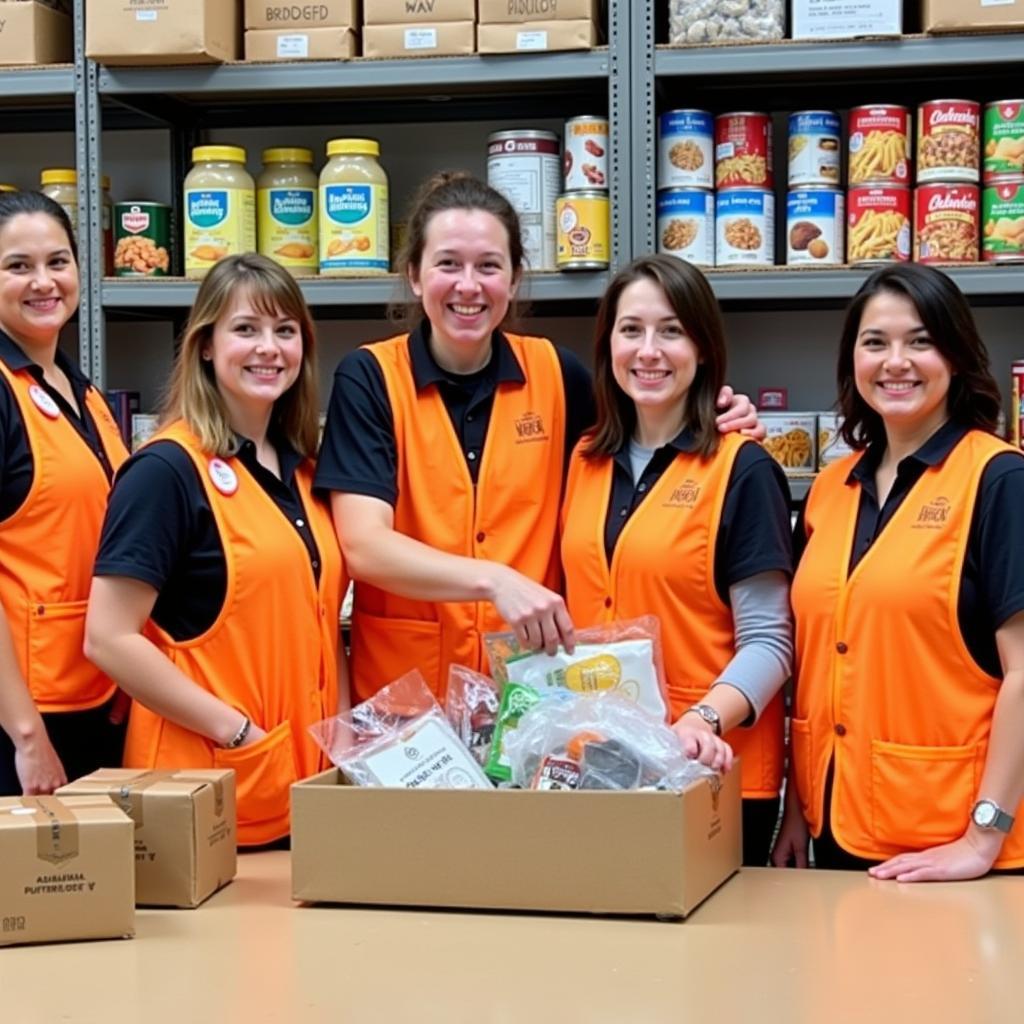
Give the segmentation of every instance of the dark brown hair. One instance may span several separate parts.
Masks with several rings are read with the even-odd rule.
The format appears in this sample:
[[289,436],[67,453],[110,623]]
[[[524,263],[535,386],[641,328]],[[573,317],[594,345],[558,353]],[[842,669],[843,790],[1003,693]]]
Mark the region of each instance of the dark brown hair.
[[687,335],[697,348],[700,363],[685,400],[684,421],[694,433],[699,453],[707,458],[716,451],[719,443],[715,404],[726,375],[726,356],[724,326],[719,305],[705,276],[690,264],[666,254],[638,258],[618,273],[604,293],[597,315],[594,364],[594,382],[597,412],[597,422],[583,450],[584,457],[593,458],[615,454],[628,441],[636,426],[636,406],[615,381],[612,368],[611,341],[621,295],[629,285],[644,279],[653,281],[661,288]]
[[78,263],[78,252],[76,240],[70,219],[62,206],[45,194],[35,191],[0,192],[0,230],[16,215],[43,213],[57,222],[67,236],[69,246],[76,264]]
[[965,426],[995,432],[1001,404],[999,388],[990,371],[989,357],[964,294],[947,275],[924,264],[898,264],[880,268],[870,275],[852,299],[847,309],[840,339],[837,370],[838,406],[843,419],[842,436],[851,447],[861,449],[872,443],[886,443],[886,434],[881,416],[870,407],[858,392],[854,377],[854,352],[865,307],[874,296],[885,293],[903,296],[911,301],[934,346],[950,364],[952,376],[946,400],[949,419]]

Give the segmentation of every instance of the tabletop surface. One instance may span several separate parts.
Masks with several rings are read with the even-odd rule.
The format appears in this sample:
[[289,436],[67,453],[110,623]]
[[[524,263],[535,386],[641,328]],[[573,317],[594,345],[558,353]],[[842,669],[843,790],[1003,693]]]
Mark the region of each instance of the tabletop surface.
[[385,1021],[422,1022],[641,1022],[882,1024],[1019,1022],[1024,1020],[1024,878],[998,878],[966,883],[907,885],[874,881],[859,873],[746,869],[731,880],[684,922],[526,914],[500,914],[297,905],[291,901],[288,853],[241,855],[238,878],[197,910],[139,910],[136,939],[0,949],[0,1020],[5,1024],[66,1021],[117,1024]]

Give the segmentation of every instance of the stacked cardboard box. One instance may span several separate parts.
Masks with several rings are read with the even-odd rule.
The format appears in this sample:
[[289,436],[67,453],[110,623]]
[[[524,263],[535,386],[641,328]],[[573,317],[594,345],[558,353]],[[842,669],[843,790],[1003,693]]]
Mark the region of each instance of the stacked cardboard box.
[[70,62],[73,58],[72,19],[53,4],[46,4],[32,0],[4,0],[0,5],[0,65],[33,65]]
[[281,0],[245,0],[245,59],[253,61],[340,60],[352,58],[357,52],[356,29],[358,25],[356,0],[323,0],[313,3],[292,3]]
[[599,43],[598,21],[600,12],[598,0],[479,0],[478,48],[480,53],[496,53],[588,49]]
[[476,52],[476,0],[363,0],[363,56],[374,57],[461,55]]
[[1024,31],[1024,0],[923,0],[922,13],[922,27],[928,33],[958,33],[978,31]]

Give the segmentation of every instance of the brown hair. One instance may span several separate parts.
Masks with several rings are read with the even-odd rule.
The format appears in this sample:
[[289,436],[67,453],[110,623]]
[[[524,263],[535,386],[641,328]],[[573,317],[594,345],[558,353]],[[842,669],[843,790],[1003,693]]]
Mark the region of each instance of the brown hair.
[[870,275],[855,295],[847,308],[840,338],[837,370],[838,406],[843,419],[842,436],[851,447],[861,449],[872,443],[886,443],[883,419],[863,399],[856,388],[853,365],[855,348],[865,307],[872,298],[881,293],[900,295],[910,300],[936,348],[951,365],[952,377],[946,400],[949,419],[966,426],[995,433],[1001,402],[999,388],[990,371],[989,357],[964,294],[947,275],[925,264],[899,264],[880,268]]
[[62,206],[48,196],[37,191],[0,192],[0,230],[17,215],[42,213],[52,218],[62,229],[67,237],[69,247],[77,266],[78,260],[77,244],[72,226],[68,215]]
[[253,252],[226,257],[217,263],[202,281],[183,334],[162,411],[162,423],[181,418],[197,436],[203,449],[220,457],[234,454],[238,445],[216,382],[212,364],[202,356],[212,337],[215,324],[240,290],[246,292],[256,309],[267,316],[288,316],[299,324],[302,341],[302,360],[299,375],[294,384],[276,401],[271,422],[298,453],[306,457],[315,456],[319,430],[319,409],[314,326],[309,310],[294,278],[274,261]]
[[621,295],[629,285],[644,279],[653,281],[661,288],[687,335],[697,348],[700,362],[685,400],[684,421],[694,433],[699,453],[707,458],[716,451],[719,443],[715,404],[726,375],[726,356],[724,326],[719,305],[705,276],[690,264],[671,256],[657,255],[638,258],[618,273],[604,293],[597,315],[594,366],[594,382],[597,412],[597,422],[583,450],[584,457],[593,458],[615,454],[628,440],[636,427],[636,410],[633,402],[616,383],[612,370],[611,341]]

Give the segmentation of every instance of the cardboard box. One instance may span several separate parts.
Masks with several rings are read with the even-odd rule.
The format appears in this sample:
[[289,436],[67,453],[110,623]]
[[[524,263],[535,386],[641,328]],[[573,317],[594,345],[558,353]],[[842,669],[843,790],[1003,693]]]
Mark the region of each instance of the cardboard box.
[[740,772],[735,768],[721,783],[700,779],[683,792],[569,792],[378,789],[348,786],[336,768],[292,785],[292,895],[297,900],[365,904],[686,916],[741,866]]
[[380,25],[403,24],[408,25],[466,21],[471,22],[476,19],[476,0],[363,0],[363,25]]
[[471,21],[458,22],[448,22],[381,25],[366,25],[363,29],[363,57],[388,57],[456,55],[475,53],[476,35],[476,24]]
[[0,946],[68,940],[131,937],[134,933],[133,825],[126,815],[105,796],[79,797],[0,797]]
[[86,23],[86,56],[103,63],[114,65],[144,65],[209,63],[237,59],[240,52],[240,4],[235,0],[95,0],[88,0]]
[[245,32],[245,58],[249,61],[340,60],[349,59],[357,55],[357,40],[354,32],[348,28],[292,29],[281,30],[253,30]]
[[511,24],[480,24],[478,32],[478,49],[480,53],[502,53],[590,49],[598,44],[597,30],[593,22],[585,20],[571,21],[553,21]]
[[525,23],[540,21],[589,20],[597,23],[600,19],[598,0],[478,0],[478,20],[480,24]]
[[322,28],[357,28],[359,23],[356,0],[320,0],[316,2],[288,2],[284,0],[245,0],[244,23],[246,29],[271,29],[280,30]]
[[58,796],[107,795],[134,823],[134,849],[136,902],[140,905],[194,907],[233,879],[236,873],[236,843],[235,778],[232,770],[147,771],[136,769],[102,769],[58,789]]
[[925,32],[942,33],[972,31],[1003,31],[1024,30],[1024,0],[922,0],[922,27]]
[[791,35],[793,39],[832,39],[900,35],[903,29],[902,0],[819,0],[792,0]]
[[71,62],[73,58],[72,20],[64,13],[37,2],[11,2],[0,2],[0,65],[34,65]]

